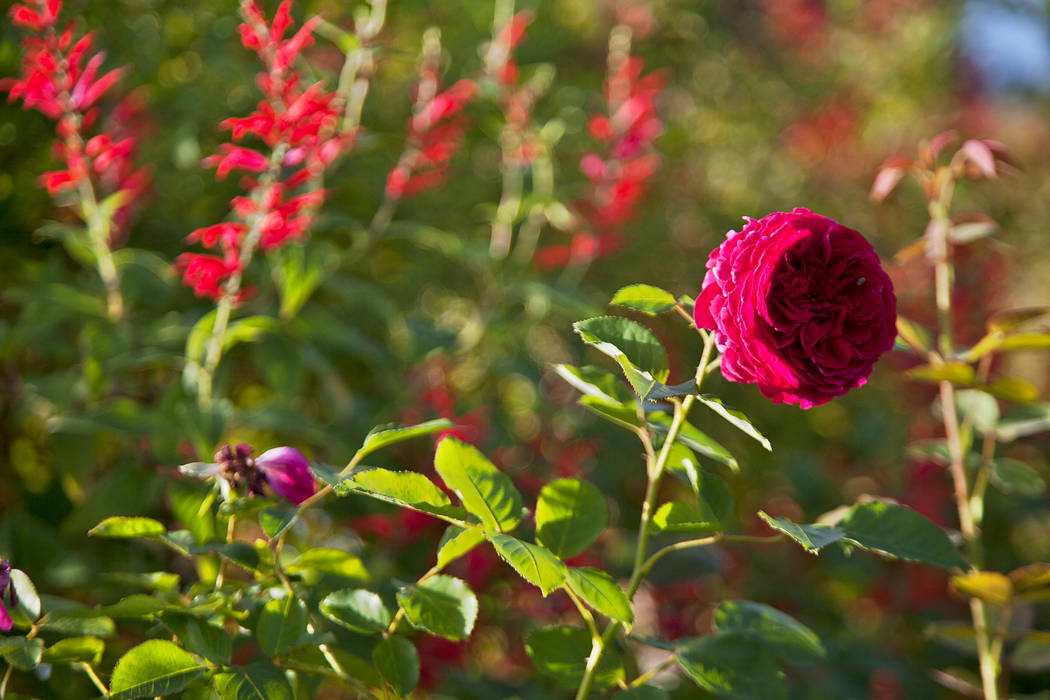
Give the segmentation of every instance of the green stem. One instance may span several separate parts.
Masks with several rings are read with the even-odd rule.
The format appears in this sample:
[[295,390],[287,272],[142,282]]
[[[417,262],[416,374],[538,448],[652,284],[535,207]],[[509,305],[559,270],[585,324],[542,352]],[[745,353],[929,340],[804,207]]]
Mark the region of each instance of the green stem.
[[214,375],[222,356],[225,337],[228,327],[233,305],[240,293],[243,272],[251,262],[261,237],[263,220],[268,212],[260,210],[262,198],[279,175],[288,145],[282,142],[277,145],[271,154],[267,170],[253,192],[252,198],[255,202],[257,209],[248,220],[249,230],[241,244],[239,252],[239,269],[232,273],[223,286],[223,294],[218,304],[215,319],[205,347],[205,361],[197,377],[198,401],[202,407],[209,406],[212,402]]
[[[643,502],[633,570],[628,587],[627,596],[632,601],[645,575],[646,553],[650,532],[652,511],[658,494],[659,484],[664,472],[673,446],[695,400],[695,395],[691,395],[680,401],[673,399],[674,415],[663,445],[654,464],[647,469],[649,480]],[[593,647],[587,661],[584,675],[575,698],[579,700],[585,700],[592,690],[600,660],[612,639],[623,627],[623,623],[612,620]],[[704,333],[704,347],[696,373],[698,394],[714,349],[714,336]]]
[[649,680],[669,668],[675,663],[676,659],[675,655],[671,654],[668,659],[645,673],[640,675],[629,684],[630,687],[637,687],[642,685]]
[[[938,347],[941,360],[948,361],[954,356],[952,299],[953,267],[951,261],[951,243],[948,236],[951,225],[949,214],[954,188],[953,178],[948,177],[936,199],[929,203],[931,222],[929,245],[934,254],[934,288],[938,322]],[[939,383],[940,398],[946,439],[950,460],[949,467],[960,524],[973,570],[980,571],[982,567],[980,542],[974,515],[974,505],[983,512],[983,503],[972,504],[969,484],[964,466],[965,458],[959,419],[956,407],[954,386],[948,380]],[[971,617],[976,638],[983,692],[986,700],[999,700],[998,677],[998,665],[992,653],[992,644],[987,623],[987,608],[982,600],[970,598]]]
[[79,666],[88,676],[92,682],[105,698],[110,696],[109,691],[105,685],[98,676],[89,662],[80,662]]

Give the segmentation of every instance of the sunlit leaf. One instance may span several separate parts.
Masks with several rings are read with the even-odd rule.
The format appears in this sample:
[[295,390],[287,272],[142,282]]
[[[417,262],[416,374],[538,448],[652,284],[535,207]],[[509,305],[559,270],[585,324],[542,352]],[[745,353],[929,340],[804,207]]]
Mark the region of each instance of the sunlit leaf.
[[163,696],[179,692],[205,671],[191,654],[170,641],[155,639],[145,642],[131,649],[120,658],[113,670],[110,689],[111,698],[116,699]]
[[578,479],[566,478],[553,481],[544,486],[540,493],[535,512],[537,540],[557,556],[565,558],[577,555],[592,544],[608,524],[608,505],[604,494],[593,485]]
[[634,284],[622,288],[616,292],[610,304],[621,306],[650,315],[655,315],[673,309],[677,303],[673,294],[657,287],[644,284]]
[[466,509],[479,518],[487,531],[504,532],[513,530],[521,519],[522,498],[509,477],[500,471],[476,448],[448,435],[439,443],[435,456],[435,468],[447,486],[456,492]]

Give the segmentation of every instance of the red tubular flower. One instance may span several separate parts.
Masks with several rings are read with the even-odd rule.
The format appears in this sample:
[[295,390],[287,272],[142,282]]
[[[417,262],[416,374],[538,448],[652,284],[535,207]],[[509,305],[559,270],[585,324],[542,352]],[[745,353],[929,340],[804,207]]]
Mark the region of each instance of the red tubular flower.
[[386,179],[385,197],[392,202],[438,186],[444,182],[448,164],[462,144],[462,136],[468,124],[465,118],[455,118],[477,94],[478,89],[474,81],[466,79],[460,80],[442,92],[438,92],[440,48],[435,35],[428,35],[424,44],[424,56],[420,70],[420,79],[416,89],[416,101],[414,113],[409,122],[405,149]]
[[93,39],[90,33],[73,42],[73,23],[59,32],[57,24],[62,5],[61,0],[36,0],[31,3],[13,5],[9,12],[14,24],[35,33],[22,41],[24,55],[19,77],[0,80],[0,89],[8,91],[8,101],[21,100],[25,109],[34,109],[57,121],[55,155],[66,162],[66,169],[44,173],[39,180],[52,196],[67,190],[75,190],[83,184],[101,185],[92,195],[101,198],[120,192],[119,205],[114,212],[110,229],[111,242],[125,230],[131,211],[149,180],[146,171],[135,168],[133,162],[138,139],[126,126],[134,121],[123,103],[114,110],[116,121],[94,136],[86,135],[96,120],[95,104],[113,88],[125,71],[119,68],[99,75],[105,56],[104,51],[92,54]]
[[302,88],[300,74],[291,68],[302,50],[312,42],[312,30],[321,19],[315,16],[302,24],[290,38],[283,38],[294,23],[291,17],[291,0],[283,1],[269,25],[255,1],[243,3],[240,34],[243,45],[256,53],[265,69],[256,80],[265,97],[249,116],[226,119],[220,124],[231,132],[234,143],[250,137],[264,145],[265,149],[229,143],[221,144],[217,153],[204,159],[203,164],[215,168],[219,180],[235,170],[250,174],[241,181],[249,194],[235,197],[230,204],[238,220],[197,229],[186,240],[223,253],[221,257],[186,253],[180,256],[175,266],[198,295],[219,299],[238,290],[226,286],[234,276],[238,287],[240,276],[256,248],[270,250],[304,235],[312,220],[313,212],[325,197],[321,189],[297,190],[315,179],[352,141],[353,133],[338,131],[342,100],[319,83]]
[[643,62],[637,57],[627,56],[609,77],[606,84],[607,115],[593,115],[588,122],[588,131],[602,146],[601,152],[586,153],[581,159],[580,168],[591,184],[590,197],[573,205],[581,224],[569,243],[552,245],[540,249],[533,260],[539,268],[554,268],[588,261],[614,253],[622,245],[621,228],[636,217],[638,204],[647,190],[648,182],[659,169],[661,162],[652,145],[664,127],[656,111],[656,100],[665,83],[662,75],[655,73],[643,74]]

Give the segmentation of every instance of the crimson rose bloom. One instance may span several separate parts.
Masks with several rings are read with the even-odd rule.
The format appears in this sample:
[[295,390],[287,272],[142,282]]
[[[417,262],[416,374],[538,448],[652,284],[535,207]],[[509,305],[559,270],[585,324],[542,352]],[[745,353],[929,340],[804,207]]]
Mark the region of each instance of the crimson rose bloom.
[[730,231],[725,240],[708,258],[706,275],[693,312],[696,326],[714,331],[715,342],[722,355],[721,371],[728,380],[757,384],[764,395],[775,402],[796,403],[805,408],[820,405],[865,383],[878,357],[893,345],[895,337],[896,301],[892,285],[871,245],[857,232],[801,207],[789,213],[777,212],[747,223],[741,232]]

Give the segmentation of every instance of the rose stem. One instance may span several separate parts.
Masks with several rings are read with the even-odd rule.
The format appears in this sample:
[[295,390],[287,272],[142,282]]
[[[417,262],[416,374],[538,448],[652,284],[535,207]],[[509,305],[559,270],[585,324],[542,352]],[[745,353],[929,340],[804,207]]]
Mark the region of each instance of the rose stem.
[[[935,296],[938,315],[938,346],[942,360],[947,361],[954,353],[952,337],[952,284],[954,272],[951,260],[951,245],[948,235],[951,226],[949,211],[954,190],[954,178],[947,177],[937,197],[930,204],[932,246],[936,253],[935,266]],[[964,455],[953,386],[949,381],[941,381],[939,386],[945,432],[950,459],[950,470],[961,528],[973,569],[979,571],[981,567],[979,537],[974,520],[967,479],[964,467]],[[983,690],[986,700],[998,700],[998,666],[991,649],[985,604],[977,598],[970,598],[971,615],[976,636]]]
[[[645,575],[646,552],[650,533],[650,521],[660,482],[672,448],[695,400],[695,394],[687,396],[681,402],[673,398],[674,414],[664,443],[655,463],[651,463],[647,471],[649,478],[642,509],[633,570],[628,587],[627,596],[632,601]],[[594,683],[599,663],[606,647],[623,626],[620,621],[611,621],[601,637],[595,640],[586,664],[586,670],[576,695],[576,700],[585,700],[589,695]],[[699,393],[714,347],[713,335],[705,333],[703,351],[696,373],[697,387],[695,391]]]

